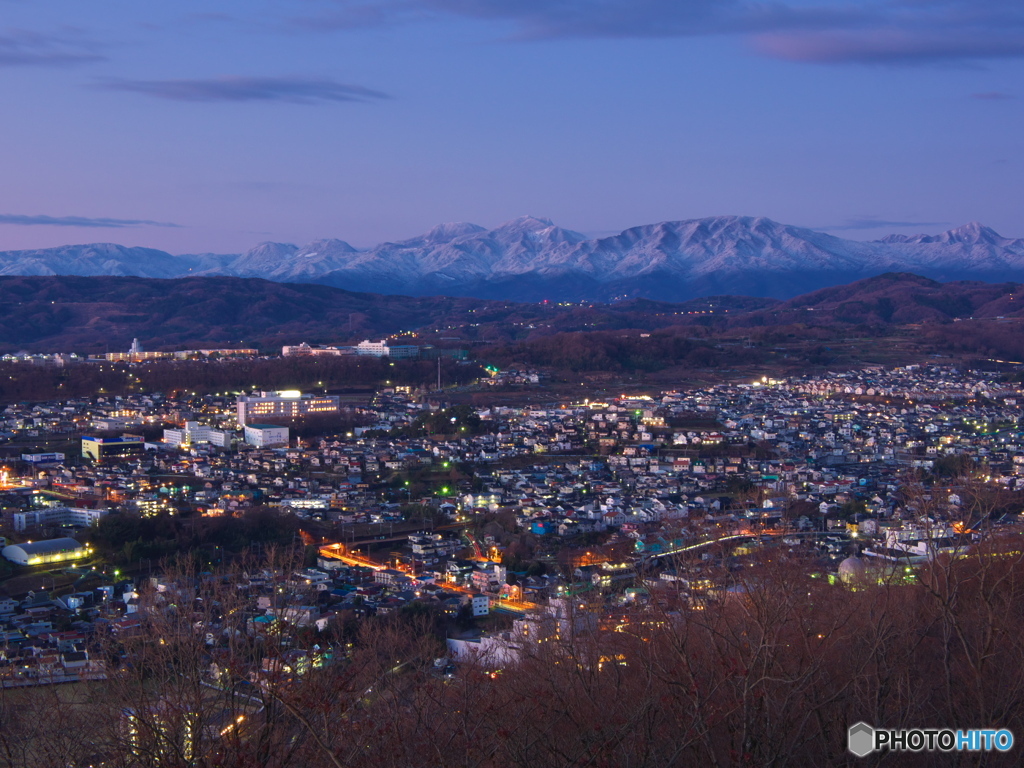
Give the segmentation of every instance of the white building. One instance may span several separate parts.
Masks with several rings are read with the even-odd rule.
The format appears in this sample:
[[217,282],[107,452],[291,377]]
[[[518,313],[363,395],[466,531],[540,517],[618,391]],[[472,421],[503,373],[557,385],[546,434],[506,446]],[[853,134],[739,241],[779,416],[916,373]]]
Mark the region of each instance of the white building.
[[140,427],[143,425],[143,420],[138,417],[108,417],[92,420],[91,425],[92,429],[107,431],[122,431]]
[[490,598],[486,595],[472,595],[471,602],[472,614],[474,617],[487,616],[490,612]]
[[465,663],[474,663],[479,664],[485,668],[500,668],[514,663],[520,659],[522,651],[522,643],[512,639],[512,633],[505,632],[495,635],[485,635],[474,638],[448,638],[446,642],[448,653],[454,660]]
[[295,389],[275,392],[262,392],[258,395],[238,397],[236,403],[238,424],[244,427],[251,419],[270,418],[299,418],[311,415],[334,413],[340,412],[340,400],[339,396],[317,395],[304,395]]
[[164,429],[164,443],[175,446],[185,446],[197,444],[208,443],[221,447],[229,447],[231,440],[231,433],[216,429],[207,425],[202,425],[198,422],[188,420],[183,429]]
[[375,341],[365,340],[354,347],[356,354],[365,356],[386,357],[397,359],[414,359],[419,357],[419,347],[412,345],[389,345],[386,340]]
[[52,452],[48,453],[21,454],[21,460],[35,465],[52,464],[59,464],[64,462],[66,457],[64,453]]
[[246,444],[259,448],[285,446],[289,445],[289,431],[287,427],[262,424],[245,425],[244,432],[244,437]]
[[282,357],[297,356],[343,356],[356,354],[355,350],[351,347],[336,347],[332,346],[324,347],[311,347],[306,341],[298,345],[287,345],[282,347]]
[[98,523],[101,518],[108,514],[109,510],[105,509],[87,509],[63,507],[48,508],[14,513],[13,518],[14,527],[16,531],[23,531],[30,527],[65,525],[81,527],[89,527]]
[[388,356],[393,359],[417,359],[420,355],[420,347],[413,345],[388,345]]
[[209,433],[209,443],[218,447],[225,448],[231,448],[235,433],[227,431],[214,429],[211,429]]
[[359,355],[379,357],[383,357],[388,356],[388,346],[386,340],[374,341],[364,340],[355,346],[356,353]]

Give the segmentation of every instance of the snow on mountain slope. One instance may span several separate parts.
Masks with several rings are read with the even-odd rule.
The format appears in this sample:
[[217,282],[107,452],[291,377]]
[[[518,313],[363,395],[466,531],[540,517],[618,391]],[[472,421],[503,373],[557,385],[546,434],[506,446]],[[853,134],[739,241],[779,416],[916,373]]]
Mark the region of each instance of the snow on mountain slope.
[[289,263],[299,250],[297,246],[290,244],[270,242],[261,242],[243,254],[227,259],[221,268],[214,268],[205,274],[221,274],[235,276],[256,276],[265,277],[284,264]]
[[139,247],[128,247],[107,243],[84,245],[70,245],[46,249],[0,252],[0,275],[23,275],[140,276],[160,278],[178,277],[196,265],[195,257],[178,257],[159,250]]
[[317,282],[355,290],[384,293],[471,295],[520,300],[559,298],[605,300],[635,295],[674,301],[722,293],[781,297],[891,271],[913,272],[937,279],[1024,280],[1024,240],[1007,238],[975,222],[937,235],[891,236],[875,242],[850,241],[821,232],[754,217],[721,216],[632,227],[614,236],[591,239],[539,217],[523,216],[489,230],[467,222],[443,224],[418,237],[359,250],[342,240],[320,240],[304,246],[266,242],[240,255],[202,255],[172,256],[161,251],[102,244],[0,253],[0,274],[17,275],[69,274],[162,277],[215,274],[264,278],[281,282]]

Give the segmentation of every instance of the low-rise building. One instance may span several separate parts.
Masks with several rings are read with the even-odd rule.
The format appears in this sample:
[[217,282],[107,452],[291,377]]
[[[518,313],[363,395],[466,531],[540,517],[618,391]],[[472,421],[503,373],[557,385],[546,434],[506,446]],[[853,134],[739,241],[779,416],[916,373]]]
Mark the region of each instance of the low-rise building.
[[108,438],[92,436],[82,436],[82,456],[98,462],[107,459],[142,455],[145,449],[143,437],[138,435],[125,434],[119,437]]
[[106,509],[93,509],[62,507],[47,508],[13,513],[13,520],[15,531],[23,531],[30,527],[63,525],[82,527],[89,527],[96,524],[104,516],[110,512]]
[[265,424],[251,424],[244,427],[244,439],[247,444],[259,448],[288,446],[289,442],[289,431],[287,427]]
[[56,539],[7,545],[0,553],[3,557],[19,565],[35,565],[51,563],[56,563],[83,558],[90,555],[91,550],[87,545],[83,544],[72,538],[65,537]]

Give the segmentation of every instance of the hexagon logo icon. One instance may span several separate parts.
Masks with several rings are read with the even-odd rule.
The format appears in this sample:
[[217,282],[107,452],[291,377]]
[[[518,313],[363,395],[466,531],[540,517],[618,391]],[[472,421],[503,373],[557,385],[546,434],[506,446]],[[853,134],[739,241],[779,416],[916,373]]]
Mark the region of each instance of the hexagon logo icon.
[[858,757],[863,757],[874,751],[874,731],[873,727],[863,722],[859,722],[848,728],[848,750]]

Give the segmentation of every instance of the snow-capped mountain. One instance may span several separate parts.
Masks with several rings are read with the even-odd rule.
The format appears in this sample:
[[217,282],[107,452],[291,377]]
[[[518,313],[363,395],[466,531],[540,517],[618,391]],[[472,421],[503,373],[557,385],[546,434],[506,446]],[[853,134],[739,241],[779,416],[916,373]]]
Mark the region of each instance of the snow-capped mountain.
[[1005,238],[975,222],[937,235],[893,235],[876,242],[853,241],[763,218],[723,216],[634,227],[613,236],[591,239],[541,218],[525,216],[490,229],[467,223],[441,224],[419,237],[360,250],[341,240],[321,240],[302,246],[263,242],[242,255],[171,255],[158,250],[103,244],[0,253],[0,275],[72,274],[159,277],[218,275],[261,277],[280,282],[321,283],[358,291],[420,295],[442,294],[518,300],[561,299],[609,300],[630,295],[677,301],[706,295],[741,294],[782,298],[891,271],[914,272],[937,280],[972,279],[995,282],[1024,279],[1024,239]]
[[292,244],[265,242],[228,262],[222,267],[209,268],[204,274],[261,277],[280,282],[316,282],[319,276],[349,265],[353,256],[360,252],[342,240],[328,239],[313,242],[302,248]]
[[920,235],[910,236],[890,235],[879,242],[893,246],[906,258],[925,266],[932,266],[936,269],[955,269],[959,264],[966,274],[976,272],[1020,271],[1024,251],[1024,240],[1004,238],[993,230],[976,222],[971,223],[936,235]]
[[85,245],[69,245],[46,249],[0,252],[0,275],[48,276],[53,275],[108,276],[147,276],[163,278],[177,277],[198,262],[199,257],[176,257],[159,250],[139,247],[127,247],[115,244],[100,243]]

